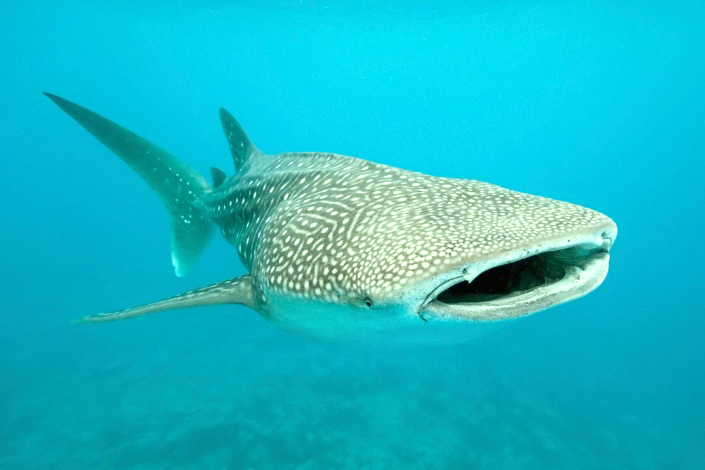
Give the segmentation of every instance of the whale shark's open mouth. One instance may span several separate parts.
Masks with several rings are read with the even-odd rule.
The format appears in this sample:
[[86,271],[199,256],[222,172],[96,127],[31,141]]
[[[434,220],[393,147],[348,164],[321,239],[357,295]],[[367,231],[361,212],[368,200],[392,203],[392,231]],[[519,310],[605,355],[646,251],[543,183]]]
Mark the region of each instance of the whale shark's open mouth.
[[607,240],[601,245],[587,243],[538,253],[527,257],[515,259],[489,268],[474,276],[464,269],[462,275],[444,282],[430,294],[420,312],[423,318],[434,317],[453,319],[496,320],[523,316],[584,295],[597,287],[607,274],[609,259],[608,250],[612,240]]

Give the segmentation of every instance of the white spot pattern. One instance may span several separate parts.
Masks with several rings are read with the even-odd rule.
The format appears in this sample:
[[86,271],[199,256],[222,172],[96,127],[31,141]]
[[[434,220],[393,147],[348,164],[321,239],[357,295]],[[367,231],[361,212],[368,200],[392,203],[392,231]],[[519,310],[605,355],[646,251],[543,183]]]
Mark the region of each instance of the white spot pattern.
[[275,156],[264,156],[247,162],[229,187],[220,187],[202,201],[202,208],[219,224],[226,239],[238,248],[243,263],[252,271],[255,295],[259,303],[266,303],[268,292],[284,293],[295,297],[364,305],[365,300],[393,299],[408,284],[489,256],[536,244],[561,234],[582,233],[608,220],[603,214],[577,205],[509,190],[483,182],[435,177],[335,154],[315,153],[291,153]]

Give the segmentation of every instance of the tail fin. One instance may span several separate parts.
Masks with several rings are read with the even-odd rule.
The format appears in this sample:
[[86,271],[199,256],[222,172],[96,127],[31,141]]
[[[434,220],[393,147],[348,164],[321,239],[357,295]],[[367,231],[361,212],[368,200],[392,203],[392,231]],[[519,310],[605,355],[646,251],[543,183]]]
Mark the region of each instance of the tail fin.
[[177,276],[185,275],[208,242],[212,233],[211,223],[192,203],[211,188],[205,179],[194,170],[164,150],[128,130],[89,110],[49,93],[44,94],[117,155],[144,179],[144,180],[160,198],[172,216],[172,262]]

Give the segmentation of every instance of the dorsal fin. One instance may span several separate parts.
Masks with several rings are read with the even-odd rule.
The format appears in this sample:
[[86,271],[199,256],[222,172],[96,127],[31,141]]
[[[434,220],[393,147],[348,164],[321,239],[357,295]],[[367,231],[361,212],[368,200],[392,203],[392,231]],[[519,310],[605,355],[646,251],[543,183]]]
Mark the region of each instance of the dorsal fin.
[[240,171],[245,162],[251,155],[260,153],[251,141],[245,132],[233,116],[224,108],[220,108],[220,115],[222,126],[228,142],[236,171]]
[[210,171],[214,189],[222,185],[227,178],[226,173],[219,169],[215,167],[210,167]]

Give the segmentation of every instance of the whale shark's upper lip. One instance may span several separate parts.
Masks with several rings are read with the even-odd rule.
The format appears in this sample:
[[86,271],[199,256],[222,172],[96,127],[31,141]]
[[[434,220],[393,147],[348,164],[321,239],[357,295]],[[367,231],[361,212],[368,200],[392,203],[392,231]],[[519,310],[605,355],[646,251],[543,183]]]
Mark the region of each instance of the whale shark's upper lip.
[[466,320],[491,321],[524,316],[584,295],[599,286],[607,274],[609,259],[609,250],[615,237],[616,231],[604,231],[599,239],[574,243],[566,243],[537,247],[533,250],[511,253],[502,258],[464,268],[453,276],[442,281],[426,298],[419,308],[419,315],[425,319]]

